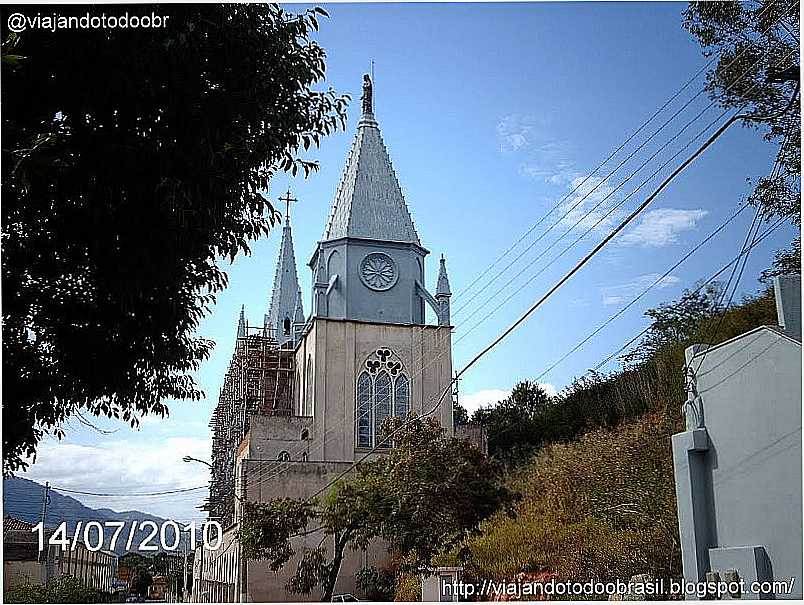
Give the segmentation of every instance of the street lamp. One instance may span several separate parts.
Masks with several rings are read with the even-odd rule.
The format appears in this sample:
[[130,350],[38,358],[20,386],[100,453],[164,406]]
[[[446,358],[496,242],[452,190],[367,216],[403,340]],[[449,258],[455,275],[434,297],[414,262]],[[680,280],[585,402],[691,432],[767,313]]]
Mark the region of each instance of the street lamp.
[[187,463],[192,462],[196,462],[204,464],[210,468],[211,469],[213,469],[212,464],[206,461],[192,457],[188,455],[187,455],[182,458],[183,461]]
[[[202,601],[202,603],[210,591],[203,591],[204,583],[204,553],[205,547],[202,539],[200,550],[200,559],[199,563],[200,571],[198,594]],[[188,455],[185,455],[182,459],[185,463],[196,462],[206,465],[212,471],[214,471],[212,464],[204,460],[198,459]],[[215,519],[211,514],[209,519]],[[193,590],[195,591],[196,586],[193,586]]]

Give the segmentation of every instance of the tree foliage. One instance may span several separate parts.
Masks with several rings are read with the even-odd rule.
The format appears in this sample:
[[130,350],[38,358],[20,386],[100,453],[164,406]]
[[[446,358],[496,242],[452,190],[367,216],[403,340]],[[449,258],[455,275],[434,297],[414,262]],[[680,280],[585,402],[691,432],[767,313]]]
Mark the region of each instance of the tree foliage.
[[790,247],[780,250],[776,253],[771,267],[763,271],[759,279],[762,284],[769,285],[772,281],[773,277],[782,275],[797,274],[801,274],[801,236],[795,238]]
[[356,585],[368,601],[383,602],[393,601],[395,596],[397,585],[397,575],[393,570],[384,568],[379,568],[371,566],[358,571],[355,575]]
[[778,145],[777,159],[780,169],[759,180],[756,184],[750,200],[771,214],[787,218],[800,226],[800,171],[801,157],[800,96],[796,100],[789,112],[778,115],[792,97],[796,86],[796,81],[772,82],[779,73],[790,67],[798,78],[798,62],[800,53],[798,4],[782,0],[759,0],[755,2],[717,1],[692,1],[684,13],[684,27],[696,37],[707,55],[718,53],[717,65],[708,74],[708,91],[725,108],[744,108],[755,115],[772,117],[747,124],[761,130],[766,140]]
[[489,454],[507,465],[514,465],[527,461],[542,443],[546,428],[546,413],[552,403],[552,399],[541,386],[534,382],[524,381],[515,385],[510,396],[494,405],[482,407],[473,414],[472,421],[484,425],[488,432]]
[[[47,431],[62,436],[62,422],[82,410],[136,424],[143,414],[167,415],[167,399],[198,399],[202,396],[191,374],[209,354],[213,343],[193,336],[196,327],[228,280],[220,261],[249,253],[249,242],[267,234],[278,216],[263,194],[276,171],[309,173],[318,166],[304,153],[344,123],[348,97],[313,89],[325,76],[325,52],[312,38],[323,10],[316,8],[292,15],[275,4],[160,5],[164,28],[69,30],[32,29],[11,35],[3,18],[2,224],[4,472],[21,469]],[[150,14],[153,7],[106,7],[104,13]],[[86,14],[87,6],[62,7],[65,16]]]
[[[346,549],[364,549],[377,540],[383,540],[392,551],[401,554],[398,570],[403,573],[419,573],[429,569],[436,554],[457,544],[508,500],[508,491],[501,485],[499,468],[474,446],[463,440],[445,438],[444,431],[435,419],[411,416],[404,422],[398,418],[390,418],[385,425],[386,434],[393,434],[394,447],[388,454],[357,466],[353,475],[338,482],[321,501],[298,501],[283,499],[260,504],[245,503],[240,536],[244,554],[250,558],[267,560],[269,568],[278,570],[298,555],[295,573],[288,583],[288,591],[309,595],[318,586],[324,601],[330,599]],[[313,534],[322,538],[317,547],[299,549],[298,538]]]
[[470,420],[468,412],[459,402],[453,401],[453,422],[454,426],[458,426],[467,424]]
[[79,579],[69,576],[50,580],[45,584],[37,582],[23,582],[4,589],[4,603],[99,603],[112,602],[111,594],[103,593],[88,587]]

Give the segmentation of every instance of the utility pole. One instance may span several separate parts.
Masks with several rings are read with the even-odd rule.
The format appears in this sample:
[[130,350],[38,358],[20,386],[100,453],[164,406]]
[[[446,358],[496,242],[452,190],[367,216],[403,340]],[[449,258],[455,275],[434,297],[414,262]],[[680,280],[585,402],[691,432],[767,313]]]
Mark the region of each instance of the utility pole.
[[188,591],[188,544],[186,540],[184,543],[184,562],[183,575],[182,596],[181,598],[182,602],[186,602]]
[[[43,496],[41,518],[43,542],[43,547],[38,554],[38,562],[41,563],[43,551],[49,554],[49,546],[46,539],[45,524],[48,502],[49,504],[49,490],[50,492],[49,482],[46,482]],[[48,557],[46,554],[45,559],[45,563],[42,572],[43,581],[46,584],[48,580]]]

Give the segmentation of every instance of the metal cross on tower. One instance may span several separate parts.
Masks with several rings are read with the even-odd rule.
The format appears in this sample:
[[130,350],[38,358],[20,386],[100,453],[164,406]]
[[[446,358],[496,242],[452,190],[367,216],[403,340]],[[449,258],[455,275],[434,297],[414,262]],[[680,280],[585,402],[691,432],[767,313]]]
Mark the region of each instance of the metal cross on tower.
[[291,193],[289,188],[284,197],[280,197],[278,201],[285,202],[286,208],[285,216],[286,218],[286,224],[289,224],[290,220],[290,204],[298,201],[297,199],[292,197]]

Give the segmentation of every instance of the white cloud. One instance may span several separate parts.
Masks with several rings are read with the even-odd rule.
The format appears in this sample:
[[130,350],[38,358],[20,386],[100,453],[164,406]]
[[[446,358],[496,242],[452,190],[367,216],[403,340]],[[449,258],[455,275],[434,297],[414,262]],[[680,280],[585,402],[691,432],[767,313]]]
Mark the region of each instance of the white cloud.
[[496,130],[500,152],[517,152],[524,157],[519,169],[520,173],[526,177],[541,179],[550,184],[559,186],[568,184],[580,174],[575,168],[572,159],[571,146],[568,141],[548,136],[548,120],[543,116],[512,114],[502,118],[497,125]]
[[626,283],[601,288],[602,301],[604,305],[615,305],[627,302],[631,300],[653,284],[659,280],[654,287],[659,288],[665,288],[673,286],[677,284],[681,281],[678,277],[671,275],[662,277],[657,273],[648,274],[642,275]]
[[577,236],[591,229],[600,232],[609,230],[613,225],[619,213],[612,210],[621,199],[616,195],[616,188],[605,179],[597,176],[579,175],[568,182],[567,187],[572,193],[559,209],[559,216],[565,216],[562,221],[565,230],[571,228]]
[[578,177],[578,172],[574,169],[574,165],[568,160],[560,158],[542,157],[532,157],[522,164],[520,168],[520,172],[527,177],[541,179],[548,183],[559,186],[568,184]]
[[531,137],[536,121],[533,116],[510,115],[503,118],[498,124],[496,130],[500,147],[500,151],[506,152],[517,151],[526,147],[532,142]]
[[[189,437],[174,437],[156,442],[110,438],[97,445],[84,445],[48,440],[39,445],[37,461],[21,476],[42,483],[49,481],[53,485],[75,490],[115,494],[128,494],[188,488],[208,484],[209,470],[204,464],[183,462],[182,457],[186,455],[208,461],[211,450],[211,440]],[[208,494],[205,489],[168,496],[150,497],[95,497],[65,493],[94,508],[110,508],[117,511],[138,510],[181,520],[203,516],[197,508]]]
[[500,401],[505,399],[510,396],[511,390],[491,389],[487,389],[468,394],[461,394],[459,397],[460,404],[466,409],[470,416],[479,408],[491,404],[495,404]]
[[664,208],[646,212],[640,222],[630,230],[625,233],[620,240],[620,244],[647,247],[660,247],[676,243],[680,234],[695,228],[697,223],[709,213],[702,209],[691,210]]
[[[498,389],[485,389],[473,393],[465,394],[461,394],[459,398],[460,404],[466,409],[470,416],[478,409],[489,405],[493,405],[509,397],[511,393],[510,389],[506,390]],[[547,383],[540,383],[540,385],[548,394],[552,396],[556,395],[557,391],[554,385]]]

